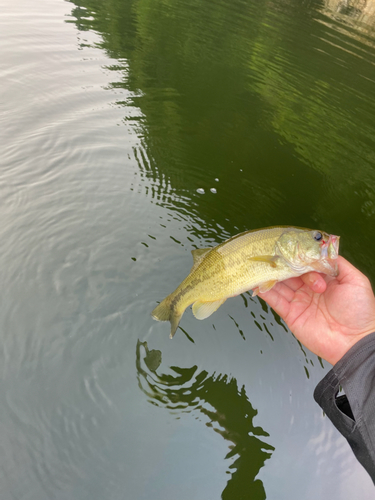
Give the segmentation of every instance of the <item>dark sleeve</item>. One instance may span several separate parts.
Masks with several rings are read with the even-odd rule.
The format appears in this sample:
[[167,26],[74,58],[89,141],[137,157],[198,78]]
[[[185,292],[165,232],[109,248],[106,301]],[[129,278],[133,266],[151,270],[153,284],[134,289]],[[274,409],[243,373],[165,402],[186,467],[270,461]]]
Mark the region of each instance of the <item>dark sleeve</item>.
[[[347,440],[358,460],[369,474],[375,484],[375,332],[362,339],[349,350],[343,357],[327,374],[317,386],[314,392],[314,397],[316,401],[322,408],[334,425]],[[344,390],[344,395],[337,396],[340,389]]]

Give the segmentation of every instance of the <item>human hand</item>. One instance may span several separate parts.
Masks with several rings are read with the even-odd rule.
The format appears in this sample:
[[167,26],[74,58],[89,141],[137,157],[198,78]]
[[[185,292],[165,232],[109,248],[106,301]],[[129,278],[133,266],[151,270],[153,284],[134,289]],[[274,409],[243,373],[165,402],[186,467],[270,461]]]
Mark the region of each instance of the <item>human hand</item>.
[[375,298],[369,279],[345,259],[339,255],[338,260],[339,275],[334,278],[313,272],[278,283],[269,291],[260,295],[276,312],[283,319],[294,334],[307,348],[333,365],[357,342],[365,336],[375,331]]

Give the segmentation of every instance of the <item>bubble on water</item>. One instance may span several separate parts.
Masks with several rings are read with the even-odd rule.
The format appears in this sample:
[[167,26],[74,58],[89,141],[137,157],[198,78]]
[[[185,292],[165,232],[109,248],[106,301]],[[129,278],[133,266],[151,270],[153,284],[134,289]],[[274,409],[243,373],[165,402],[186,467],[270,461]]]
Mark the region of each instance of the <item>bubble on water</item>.
[[205,190],[202,188],[198,188],[197,191],[199,194],[205,194]]
[[215,188],[211,188],[210,191],[215,194],[217,193],[217,190]]

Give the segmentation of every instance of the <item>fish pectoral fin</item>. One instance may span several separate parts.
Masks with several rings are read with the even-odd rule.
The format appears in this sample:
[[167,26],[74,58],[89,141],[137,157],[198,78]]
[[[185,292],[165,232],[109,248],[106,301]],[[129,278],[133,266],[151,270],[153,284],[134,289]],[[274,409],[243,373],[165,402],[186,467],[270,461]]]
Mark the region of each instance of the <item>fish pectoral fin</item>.
[[212,314],[225,302],[226,298],[217,301],[209,302],[196,301],[193,305],[192,310],[194,315],[197,319],[202,320],[207,318]]
[[277,256],[267,255],[261,255],[263,256],[258,256],[250,257],[249,260],[257,262],[263,262],[268,264],[275,268],[276,267],[277,267],[276,261],[278,258]]
[[259,287],[257,287],[253,290],[252,297],[254,297],[258,295],[260,293],[264,293],[272,289],[277,282],[276,280],[271,280],[261,284]]

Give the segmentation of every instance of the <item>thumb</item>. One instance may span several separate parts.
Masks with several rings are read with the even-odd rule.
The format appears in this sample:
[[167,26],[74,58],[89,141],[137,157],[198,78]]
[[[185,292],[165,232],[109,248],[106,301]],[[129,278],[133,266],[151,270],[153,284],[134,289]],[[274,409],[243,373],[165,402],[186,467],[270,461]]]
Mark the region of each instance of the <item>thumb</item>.
[[315,293],[322,293],[326,291],[327,285],[322,275],[316,272],[310,272],[301,276],[302,281]]

